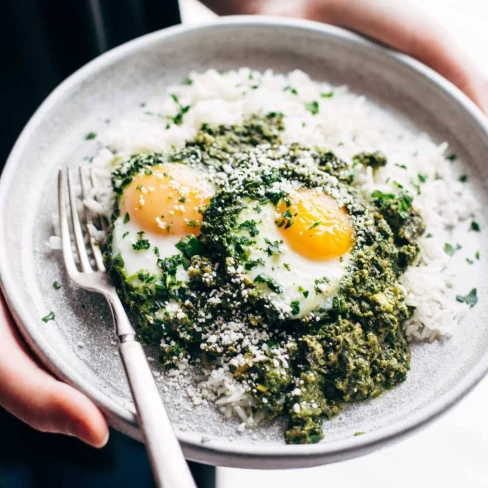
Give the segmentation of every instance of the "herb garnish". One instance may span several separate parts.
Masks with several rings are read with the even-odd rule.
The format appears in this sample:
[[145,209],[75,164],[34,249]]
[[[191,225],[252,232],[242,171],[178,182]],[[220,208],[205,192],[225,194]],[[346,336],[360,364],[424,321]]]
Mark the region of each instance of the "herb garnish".
[[468,176],[466,174],[462,174],[464,175],[459,176],[459,181],[464,183],[465,182],[468,180]]
[[132,248],[135,250],[139,251],[140,250],[146,250],[150,248],[150,244],[149,240],[140,238],[137,241],[132,244]]
[[305,109],[311,113],[313,115],[315,115],[319,113],[319,103],[316,101],[312,101],[310,102],[305,102]]
[[98,133],[92,132],[90,132],[85,135],[85,140],[90,140],[96,138],[97,134]]
[[61,288],[61,284],[57,281],[54,281],[52,286],[54,286],[52,287],[56,290],[59,290]]
[[457,243],[455,247],[449,243],[445,243],[444,247],[444,251],[447,255],[452,256],[459,250],[461,249],[461,245]]
[[41,320],[46,323],[49,321],[51,321],[55,320],[55,316],[54,312],[50,311],[46,316],[42,317],[42,319]]
[[285,87],[283,91],[289,91],[294,95],[298,95],[298,91],[294,88],[288,85],[288,86]]
[[480,226],[478,222],[474,221],[472,221],[470,226],[471,230],[479,232],[480,230]]
[[458,295],[456,296],[456,300],[459,302],[464,303],[472,307],[478,302],[477,292],[477,288],[473,288],[468,294],[464,296]]
[[282,287],[277,283],[270,277],[266,274],[262,273],[257,276],[254,280],[255,283],[263,283],[267,285],[270,290],[276,293],[282,293]]
[[126,213],[124,217],[123,222],[125,224],[130,221],[130,217],[128,213]]
[[248,230],[249,233],[251,237],[256,237],[259,233],[256,222],[255,220],[246,220],[246,221],[240,224],[239,227],[241,229]]
[[312,223],[307,229],[307,231],[309,231],[316,227],[320,225],[321,223],[320,221],[316,221]]
[[175,246],[178,250],[182,252],[185,257],[189,259],[194,256],[202,253],[203,249],[203,245],[195,236],[191,235],[185,237],[178,242]]
[[244,266],[246,270],[250,270],[259,265],[264,266],[265,264],[264,260],[261,258],[259,258],[255,260],[251,260],[247,262],[246,262]]
[[298,315],[300,312],[300,303],[297,299],[296,301],[292,301],[290,304],[292,311],[293,315]]
[[265,250],[269,257],[270,256],[278,254],[281,254],[280,245],[284,241],[273,241],[273,242],[266,238],[265,237],[265,241],[268,246]]
[[332,91],[328,92],[324,92],[320,94],[321,98],[329,98],[333,97],[334,93],[335,92]]

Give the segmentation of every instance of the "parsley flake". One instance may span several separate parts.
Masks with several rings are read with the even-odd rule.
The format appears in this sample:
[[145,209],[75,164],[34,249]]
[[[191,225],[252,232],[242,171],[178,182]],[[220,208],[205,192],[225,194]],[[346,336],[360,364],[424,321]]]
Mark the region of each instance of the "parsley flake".
[[455,247],[449,243],[445,243],[444,247],[444,251],[447,255],[452,256],[459,250],[461,249],[461,245],[457,244],[456,245]]
[[90,140],[96,138],[97,134],[98,133],[92,132],[90,132],[85,135],[85,140]]
[[292,94],[294,95],[298,95],[298,91],[294,88],[293,87],[288,85],[288,86],[285,87],[283,91],[288,91]]
[[478,289],[474,288],[465,296],[459,295],[456,296],[456,300],[459,302],[464,303],[468,305],[472,308],[473,306],[477,304],[478,300],[477,294],[477,290]]
[[149,240],[139,238],[137,241],[132,244],[132,248],[135,250],[139,251],[140,250],[146,250],[150,248],[150,244]]
[[61,284],[57,281],[54,281],[52,285],[55,290],[59,290],[61,288]]
[[479,223],[475,222],[477,221],[472,221],[470,226],[471,230],[479,232],[480,231],[480,227]]
[[277,283],[270,277],[266,274],[262,273],[258,275],[257,275],[255,279],[254,280],[255,283],[262,283],[267,285],[270,290],[276,293],[282,293],[283,290],[281,286]]
[[312,223],[307,229],[307,231],[309,231],[316,227],[320,225],[320,221],[316,221]]
[[292,301],[290,304],[292,310],[292,314],[294,315],[298,315],[300,312],[300,303],[297,299],[296,301]]
[[55,320],[55,315],[53,311],[50,311],[49,314],[48,314],[40,319],[45,323]]
[[316,101],[312,101],[310,102],[305,102],[304,107],[305,105],[305,109],[311,113],[313,115],[315,115],[319,113],[319,103]]

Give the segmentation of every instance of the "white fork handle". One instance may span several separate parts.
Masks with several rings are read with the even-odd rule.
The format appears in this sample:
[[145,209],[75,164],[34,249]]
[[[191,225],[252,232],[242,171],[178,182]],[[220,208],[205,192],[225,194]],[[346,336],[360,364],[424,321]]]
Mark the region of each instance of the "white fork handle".
[[120,342],[119,347],[120,354],[124,365],[134,401],[136,406],[138,423],[146,445],[156,483],[159,488],[197,488],[178,442],[158,391],[141,344],[131,335],[123,337],[128,341]]

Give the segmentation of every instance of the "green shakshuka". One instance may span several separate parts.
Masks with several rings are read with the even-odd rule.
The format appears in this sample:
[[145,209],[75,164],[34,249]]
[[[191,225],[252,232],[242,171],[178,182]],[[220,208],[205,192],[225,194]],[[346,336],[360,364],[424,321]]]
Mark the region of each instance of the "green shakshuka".
[[414,312],[405,304],[406,292],[398,281],[408,266],[415,263],[419,254],[418,237],[426,230],[422,219],[412,204],[413,196],[400,188],[396,193],[375,192],[365,199],[354,186],[354,165],[363,165],[375,168],[389,164],[381,153],[361,153],[349,165],[325,149],[281,142],[281,114],[272,113],[232,126],[203,125],[197,136],[182,149],[163,153],[136,154],[118,166],[111,177],[116,199],[106,259],[124,302],[140,317],[138,331],[143,341],[160,345],[162,365],[175,369],[182,361],[204,363],[210,368],[225,368],[240,387],[247,408],[266,417],[286,416],[289,424],[285,436],[287,443],[314,443],[323,438],[322,420],[338,413],[344,404],[374,397],[406,379],[410,355],[402,325]]

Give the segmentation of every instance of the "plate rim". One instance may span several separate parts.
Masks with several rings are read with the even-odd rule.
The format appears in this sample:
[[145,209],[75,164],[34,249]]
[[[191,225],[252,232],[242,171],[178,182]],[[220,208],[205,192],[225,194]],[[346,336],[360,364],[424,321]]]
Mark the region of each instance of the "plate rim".
[[[76,71],[54,89],[34,113],[22,131],[11,151],[0,179],[0,209],[4,207],[17,162],[28,145],[31,136],[49,111],[65,93],[102,69],[151,44],[157,44],[167,39],[220,27],[270,26],[307,31],[379,51],[425,80],[455,103],[488,138],[488,121],[477,106],[455,86],[439,74],[415,59],[341,28],[307,20],[278,18],[259,16],[230,16],[202,25],[179,25],[148,34],[121,45],[99,56]],[[343,460],[362,455],[416,431],[444,413],[472,390],[488,372],[488,351],[485,351],[480,362],[471,369],[453,388],[405,419],[361,436],[310,445],[274,445],[235,444],[227,441],[215,440],[202,444],[197,433],[176,432],[186,456],[190,459],[208,464],[269,469],[276,468],[311,466]],[[104,413],[112,426],[136,439],[141,440],[134,415],[115,400],[89,383],[62,358],[58,356],[46,339],[42,337],[26,312],[16,291],[16,284],[9,272],[8,260],[0,260],[0,288],[19,330],[33,352],[51,373],[86,394]],[[6,256],[5,239],[0,239],[0,255]],[[0,216],[0,236],[5,236],[3,212]]]

